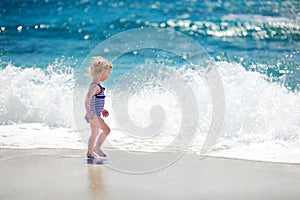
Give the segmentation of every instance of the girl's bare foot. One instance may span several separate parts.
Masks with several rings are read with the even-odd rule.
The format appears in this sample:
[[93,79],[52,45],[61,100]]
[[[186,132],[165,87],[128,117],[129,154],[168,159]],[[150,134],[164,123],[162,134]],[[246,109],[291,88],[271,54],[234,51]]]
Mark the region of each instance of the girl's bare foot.
[[89,152],[89,150],[86,154],[86,157],[89,158],[94,158],[96,156],[92,153]]
[[98,149],[94,148],[94,154],[95,154],[100,157],[107,157],[107,155],[100,149]]

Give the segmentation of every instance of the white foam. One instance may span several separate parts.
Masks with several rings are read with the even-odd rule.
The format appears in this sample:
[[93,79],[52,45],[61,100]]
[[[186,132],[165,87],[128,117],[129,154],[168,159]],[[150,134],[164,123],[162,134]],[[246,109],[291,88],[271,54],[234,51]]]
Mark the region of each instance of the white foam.
[[38,123],[20,123],[22,124],[0,125],[0,148],[57,148],[80,149],[84,149],[83,143],[80,136],[79,136],[78,132],[73,129],[69,128],[51,128],[45,125]]
[[255,14],[229,14],[222,17],[222,20],[230,20],[234,21],[238,20],[243,21],[248,21],[261,23],[266,22],[290,22],[291,19],[284,17],[282,17],[266,16]]
[[74,77],[73,68],[62,66],[58,66],[54,63],[53,65],[49,65],[45,70],[38,68],[24,68],[16,67],[10,64],[3,69],[0,69],[0,94],[1,92],[0,101],[0,124],[20,123],[43,123],[50,126],[63,127],[71,127],[73,119],[72,107],[73,99]]
[[[278,84],[269,82],[259,73],[246,71],[241,65],[235,63],[217,62],[217,68],[222,78],[225,92],[226,108],[226,119],[222,134],[212,154],[218,156],[269,161],[299,163],[300,139],[300,102],[299,93],[289,91]],[[24,69],[10,65],[0,71],[0,123],[5,125],[0,126],[1,147],[20,148],[52,147],[67,148],[83,148],[78,138],[78,133],[72,128],[75,123],[73,117],[74,70],[60,70],[51,66],[44,70],[34,68]],[[159,93],[160,90],[153,89],[149,97],[147,93],[135,94],[130,101],[136,105],[129,107],[129,112],[136,124],[146,127],[151,105],[160,104],[169,115],[168,124],[158,138],[151,140],[137,140],[123,135],[111,116],[106,120],[111,127],[112,133],[108,140],[115,148],[145,151],[158,151],[172,142],[178,130],[178,125],[181,118],[177,116],[181,112],[175,109],[173,113],[172,107],[177,106],[176,98],[172,92]],[[199,118],[198,137],[192,145],[192,150],[199,152],[206,133],[209,127],[211,118],[211,105],[206,87],[201,78],[193,70],[181,70],[179,72],[190,80],[190,85],[195,93],[199,104]],[[113,117],[110,101],[112,97],[107,86],[107,107]],[[89,133],[89,125],[85,123],[87,137]]]
[[[269,140],[258,142],[253,142],[249,140],[245,143],[239,141],[231,140],[223,140],[223,141],[218,143],[218,144],[215,148],[210,155],[220,157],[227,157],[231,158],[252,160],[261,161],[277,162],[290,163],[300,163],[300,141],[288,142],[281,140]],[[253,136],[253,141],[257,140]]]
[[298,93],[290,92],[278,84],[266,81],[264,76],[256,72],[247,72],[242,66],[233,63],[219,62],[219,66],[218,70],[221,74],[223,81],[225,91],[226,103],[226,122],[224,128],[224,135],[227,137],[242,137],[245,135],[257,135],[258,138],[281,139],[287,141],[299,138],[300,128],[300,103],[300,97]]

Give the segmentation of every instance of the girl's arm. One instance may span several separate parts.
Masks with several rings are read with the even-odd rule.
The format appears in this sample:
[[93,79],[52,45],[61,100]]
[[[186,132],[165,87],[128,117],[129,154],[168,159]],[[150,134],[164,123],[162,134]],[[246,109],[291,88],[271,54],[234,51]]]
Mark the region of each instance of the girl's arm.
[[91,112],[90,106],[90,102],[93,96],[94,95],[98,93],[99,88],[96,84],[92,84],[90,87],[85,99],[85,106],[87,114],[89,119],[92,120],[93,118],[93,114]]

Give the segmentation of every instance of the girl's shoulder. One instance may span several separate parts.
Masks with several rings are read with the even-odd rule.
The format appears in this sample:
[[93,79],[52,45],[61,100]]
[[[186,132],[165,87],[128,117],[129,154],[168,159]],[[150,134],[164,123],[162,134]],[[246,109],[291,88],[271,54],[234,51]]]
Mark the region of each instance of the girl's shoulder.
[[101,93],[104,88],[98,83],[96,82],[91,82],[90,85],[90,89],[95,90],[96,90],[95,94]]

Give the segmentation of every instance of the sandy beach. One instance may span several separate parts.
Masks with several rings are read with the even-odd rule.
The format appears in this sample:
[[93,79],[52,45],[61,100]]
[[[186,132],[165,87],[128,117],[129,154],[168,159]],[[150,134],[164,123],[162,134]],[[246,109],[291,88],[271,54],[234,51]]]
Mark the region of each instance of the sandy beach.
[[[35,199],[99,199],[103,200],[148,199],[258,199],[283,199],[287,200],[292,199],[299,199],[300,195],[299,187],[300,185],[300,165],[250,161],[220,158],[208,158],[201,160],[194,154],[188,153],[172,165],[164,169],[152,173],[136,175],[123,173],[113,170],[105,164],[100,165],[96,164],[88,164],[84,156],[85,150],[57,149],[0,149],[1,186],[0,199],[4,200]],[[106,151],[110,154],[118,155],[118,151]],[[120,158],[125,162],[127,158]]]

